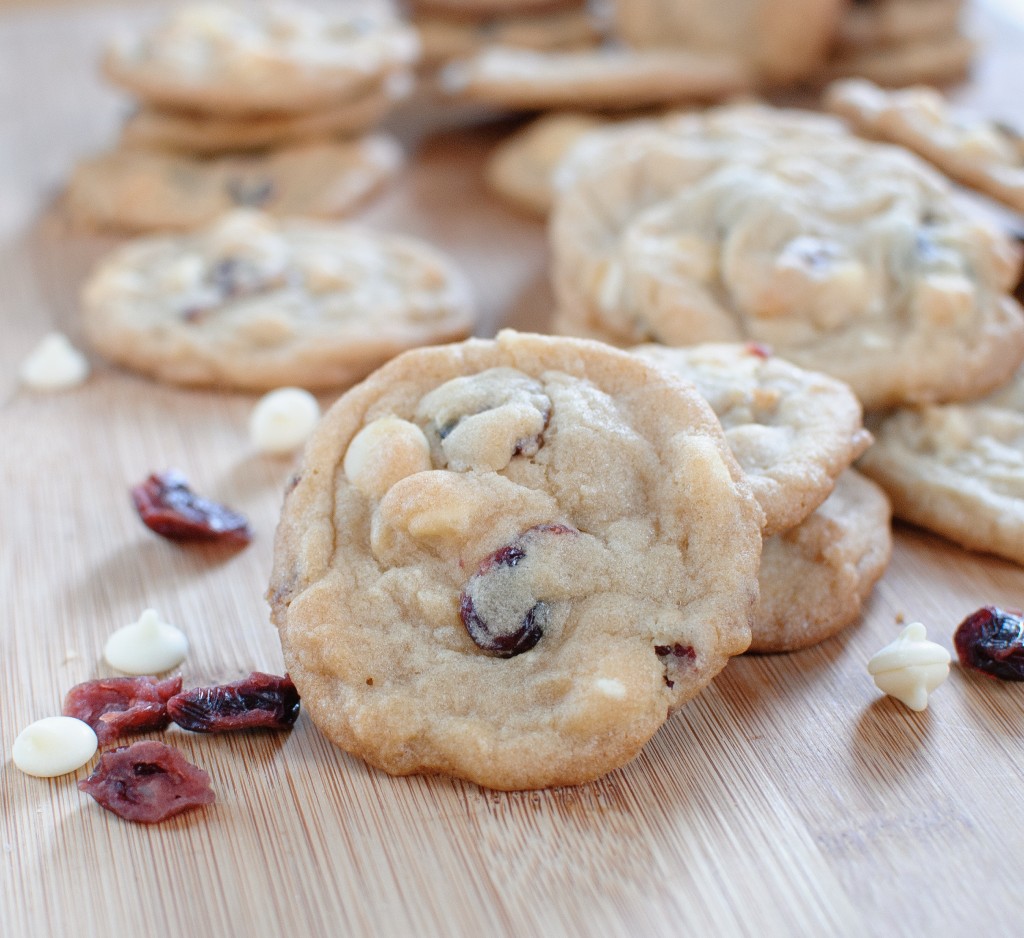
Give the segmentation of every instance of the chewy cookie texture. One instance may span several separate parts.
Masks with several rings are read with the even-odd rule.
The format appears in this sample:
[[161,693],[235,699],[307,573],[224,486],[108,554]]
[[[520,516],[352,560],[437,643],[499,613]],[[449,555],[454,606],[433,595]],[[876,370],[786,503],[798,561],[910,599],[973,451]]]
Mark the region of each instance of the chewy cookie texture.
[[393,774],[445,773],[499,789],[532,788],[591,780],[631,760],[671,713],[693,696],[749,644],[763,517],[709,407],[692,387],[624,352],[590,341],[502,332],[497,339],[419,350],[398,357],[337,401],[308,442],[298,479],[283,507],[268,595],[289,670],[316,725],[340,747]]

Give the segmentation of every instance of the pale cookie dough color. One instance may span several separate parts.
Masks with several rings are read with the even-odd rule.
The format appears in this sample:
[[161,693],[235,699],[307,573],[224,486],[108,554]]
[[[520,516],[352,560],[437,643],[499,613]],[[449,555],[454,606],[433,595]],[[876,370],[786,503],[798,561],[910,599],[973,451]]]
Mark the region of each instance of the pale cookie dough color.
[[801,369],[772,354],[768,348],[751,344],[707,344],[686,348],[646,345],[633,348],[633,352],[653,364],[666,369],[695,384],[721,421],[730,447],[750,481],[766,517],[765,536],[791,528],[803,521],[831,492],[837,477],[866,449],[872,438],[863,427],[860,404],[848,386],[823,374]]
[[250,415],[249,426],[250,439],[259,450],[273,454],[282,454],[292,452],[304,443],[312,431],[320,417],[319,403],[313,395],[301,388],[288,387],[276,389],[261,398]]
[[474,320],[467,285],[447,259],[416,239],[308,220],[277,221],[259,213],[239,210],[206,230],[178,237],[153,237],[129,243],[102,262],[83,290],[85,332],[95,348],[111,360],[166,382],[254,390],[291,386],[322,388],[350,385],[399,352],[415,346],[461,338],[470,332]]
[[502,107],[521,109],[626,109],[719,100],[749,89],[750,80],[742,65],[727,56],[678,51],[607,48],[577,51],[549,52],[498,47],[487,49],[471,58],[450,64],[442,74],[443,86],[451,95]]
[[887,91],[861,78],[833,83],[825,92],[824,103],[828,109],[848,120],[863,135],[904,146],[925,158],[954,179],[987,194],[1024,213],[1024,134],[1007,124],[954,110],[938,91],[924,86]]
[[444,773],[503,790],[587,782],[631,760],[674,710],[698,692],[748,642],[763,519],[709,407],[690,386],[630,355],[587,341],[503,332],[495,339],[405,353],[346,394],[327,412],[307,446],[299,478],[283,507],[268,595],[290,673],[314,722],[336,745],[393,774]]
[[832,493],[808,519],[796,527],[764,540],[759,580],[761,588],[757,613],[753,624],[751,652],[787,652],[808,647],[829,638],[857,620],[866,599],[888,565],[892,550],[891,508],[881,488],[851,469],[840,476]]
[[61,333],[48,333],[20,365],[19,374],[22,385],[34,391],[55,391],[66,390],[80,385],[87,379],[90,369],[86,357]]
[[1001,556],[1024,565],[1024,371],[1019,371],[1010,383],[987,397],[974,402],[899,410],[879,420],[873,427],[877,440],[857,466],[881,485],[891,498],[896,516],[937,533],[965,547]]
[[202,158],[139,148],[116,149],[77,164],[66,195],[68,213],[73,223],[82,227],[127,232],[186,231],[213,223],[223,214],[237,208],[258,209],[280,217],[303,216],[330,218],[347,215],[391,181],[405,162],[398,143],[383,134],[358,139],[291,146],[265,153],[230,155]]
[[16,738],[11,751],[12,759],[16,768],[29,775],[46,778],[61,776],[72,772],[84,765],[92,758],[98,747],[96,734],[88,724],[72,717],[58,716],[40,719],[23,729]]
[[110,635],[104,647],[103,657],[111,667],[128,674],[141,675],[160,673],[175,667],[182,662],[188,653],[189,643],[186,635],[174,625],[163,621],[155,610],[147,609],[142,614],[138,622],[123,626]]
[[287,3],[257,3],[248,8],[228,4],[204,3],[181,6],[148,35],[120,39],[110,45],[103,63],[108,78],[147,101],[169,109],[216,111],[220,114],[308,111],[358,94],[381,75],[414,64],[420,50],[414,30],[394,19],[361,12],[326,11]]
[[928,640],[925,625],[915,621],[902,630],[898,638],[875,654],[868,662],[867,668],[878,688],[886,694],[899,700],[912,710],[921,712],[927,708],[929,695],[948,678],[951,655],[945,648]]
[[619,340],[631,335],[677,346],[742,338],[766,344],[792,363],[846,380],[867,410],[914,402],[958,400],[985,393],[1006,380],[1024,357],[1024,313],[1008,292],[1017,281],[1020,253],[1005,234],[955,201],[947,181],[912,153],[857,139],[818,116],[745,106],[721,109],[685,118],[631,142],[627,136],[580,170],[559,197],[552,222],[553,267],[561,305],[575,317]]

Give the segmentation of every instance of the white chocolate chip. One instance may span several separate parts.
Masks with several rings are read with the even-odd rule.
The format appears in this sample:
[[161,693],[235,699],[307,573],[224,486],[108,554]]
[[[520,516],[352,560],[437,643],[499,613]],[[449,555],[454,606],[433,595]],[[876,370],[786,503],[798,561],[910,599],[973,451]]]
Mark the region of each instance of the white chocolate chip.
[[72,772],[88,762],[96,752],[98,744],[96,734],[88,724],[78,719],[64,716],[56,716],[39,720],[24,728],[15,739],[11,753],[15,766],[23,772],[36,777],[54,777]]
[[249,435],[254,446],[261,451],[274,454],[284,454],[294,451],[306,441],[320,418],[320,409],[317,399],[306,390],[294,387],[285,387],[271,391],[259,400],[249,416]]
[[345,475],[354,487],[369,497],[380,498],[397,482],[415,473],[432,469],[429,444],[423,432],[417,425],[394,416],[388,416],[377,419],[363,427],[350,442],[343,461]]
[[86,357],[72,345],[65,335],[57,331],[46,335],[23,362],[19,373],[22,383],[33,390],[46,391],[65,390],[79,385],[84,382],[89,373],[89,366]]
[[125,673],[138,675],[164,672],[180,664],[187,654],[189,646],[187,638],[182,631],[170,624],[161,621],[157,612],[152,609],[146,609],[138,622],[120,628],[109,637],[104,648],[104,658],[114,668]]
[[950,654],[944,647],[927,640],[925,625],[916,621],[907,626],[894,641],[876,653],[868,662],[867,669],[874,679],[876,686],[885,693],[896,698],[915,711],[922,711],[927,708],[929,695],[945,680],[949,672]]
[[595,687],[598,692],[610,698],[617,699],[625,699],[627,691],[625,685],[617,679],[609,678],[598,678],[595,682]]

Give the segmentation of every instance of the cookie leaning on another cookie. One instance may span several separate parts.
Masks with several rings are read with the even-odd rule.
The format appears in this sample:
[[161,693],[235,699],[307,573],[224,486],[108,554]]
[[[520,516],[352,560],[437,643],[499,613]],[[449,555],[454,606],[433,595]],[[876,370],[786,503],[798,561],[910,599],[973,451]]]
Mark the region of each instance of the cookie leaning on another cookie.
[[260,213],[240,211],[229,215],[207,230],[177,237],[152,237],[128,243],[100,263],[83,290],[83,327],[93,347],[110,360],[167,382],[258,391],[293,385],[312,389],[348,386],[403,350],[419,345],[462,338],[472,330],[473,316],[467,286],[448,261],[427,245],[410,238],[306,220],[277,221]]
[[852,469],[840,475],[832,493],[809,518],[794,528],[764,540],[759,578],[760,597],[752,629],[751,652],[772,653],[789,652],[812,646],[838,633],[856,620],[867,597],[887,567],[892,552],[891,507],[882,489]]
[[631,760],[673,711],[698,692],[749,640],[748,621],[755,599],[762,516],[710,410],[692,387],[637,358],[596,342],[502,332],[498,337],[401,355],[341,398],[325,415],[306,448],[302,468],[282,510],[268,595],[288,669],[315,724],[338,746],[393,774],[444,773],[503,790],[587,782]]
[[765,537],[798,525],[831,494],[836,478],[870,445],[871,436],[862,426],[861,406],[848,386],[824,374],[803,370],[773,355],[768,349],[751,344],[704,344],[683,349],[647,344],[630,350],[646,361],[694,383],[722,423],[731,450],[744,470],[765,515]]

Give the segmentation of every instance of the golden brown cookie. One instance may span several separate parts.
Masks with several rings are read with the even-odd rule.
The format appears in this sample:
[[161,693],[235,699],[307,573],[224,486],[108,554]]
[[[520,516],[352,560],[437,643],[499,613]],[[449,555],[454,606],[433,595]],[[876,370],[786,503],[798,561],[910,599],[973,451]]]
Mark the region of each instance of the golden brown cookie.
[[342,397],[326,414],[307,446],[297,484],[285,498],[268,594],[288,669],[314,722],[336,745],[393,774],[445,773],[501,790],[585,783],[631,760],[674,710],[694,695],[749,641],[747,620],[755,597],[761,514],[713,414],[693,388],[635,357],[598,343],[504,332],[496,338],[404,354]]

